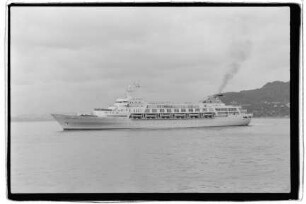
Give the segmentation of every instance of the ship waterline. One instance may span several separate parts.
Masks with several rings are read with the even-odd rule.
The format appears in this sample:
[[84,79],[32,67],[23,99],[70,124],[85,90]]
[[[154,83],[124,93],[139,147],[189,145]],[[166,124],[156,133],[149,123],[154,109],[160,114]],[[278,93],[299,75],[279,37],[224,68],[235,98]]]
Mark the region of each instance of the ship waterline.
[[210,96],[197,103],[183,103],[161,102],[147,102],[141,98],[133,96],[135,89],[139,88],[139,85],[133,83],[133,86],[129,86],[126,97],[118,98],[113,105],[106,108],[95,108],[90,114],[77,114],[73,115],[63,114],[52,114],[55,120],[61,125],[64,130],[73,130],[106,129],[139,129],[148,128],[152,129],[157,128],[180,128],[203,127],[237,126],[244,126],[249,124],[253,115],[246,112],[248,110],[243,110],[240,106],[232,105],[226,105],[218,98],[222,96],[221,94]]

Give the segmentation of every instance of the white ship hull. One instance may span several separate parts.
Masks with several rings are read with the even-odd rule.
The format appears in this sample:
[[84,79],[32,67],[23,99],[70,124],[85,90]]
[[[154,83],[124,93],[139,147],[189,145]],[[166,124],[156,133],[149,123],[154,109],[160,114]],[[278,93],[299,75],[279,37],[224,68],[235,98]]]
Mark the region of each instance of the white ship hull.
[[205,127],[235,126],[245,126],[249,124],[251,120],[251,117],[247,117],[242,115],[223,117],[208,118],[190,119],[166,119],[144,120],[130,119],[126,117],[92,117],[72,115],[56,114],[52,114],[56,121],[61,125],[64,130],[87,130],[110,129],[154,129],[177,128]]

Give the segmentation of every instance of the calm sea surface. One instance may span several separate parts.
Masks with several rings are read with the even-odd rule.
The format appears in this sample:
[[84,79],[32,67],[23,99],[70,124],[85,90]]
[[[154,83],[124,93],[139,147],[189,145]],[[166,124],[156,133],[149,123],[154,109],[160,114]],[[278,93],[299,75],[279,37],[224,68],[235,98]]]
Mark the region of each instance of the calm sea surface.
[[83,193],[126,192],[218,192],[290,192],[290,148],[289,119],[253,119],[250,126],[244,127],[198,128],[163,130],[132,130],[88,131],[62,131],[60,126],[55,122],[11,122],[11,175],[12,193]]

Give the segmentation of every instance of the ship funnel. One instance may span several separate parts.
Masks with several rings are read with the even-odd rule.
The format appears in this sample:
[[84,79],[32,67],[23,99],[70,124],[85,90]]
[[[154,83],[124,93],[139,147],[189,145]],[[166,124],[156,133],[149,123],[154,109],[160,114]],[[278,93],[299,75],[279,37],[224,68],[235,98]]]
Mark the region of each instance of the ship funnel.
[[214,97],[223,97],[224,95],[220,93],[221,94],[215,94]]
[[223,96],[223,94],[214,94],[216,95],[211,95],[202,100],[202,103],[222,103],[222,101],[218,98],[221,97]]

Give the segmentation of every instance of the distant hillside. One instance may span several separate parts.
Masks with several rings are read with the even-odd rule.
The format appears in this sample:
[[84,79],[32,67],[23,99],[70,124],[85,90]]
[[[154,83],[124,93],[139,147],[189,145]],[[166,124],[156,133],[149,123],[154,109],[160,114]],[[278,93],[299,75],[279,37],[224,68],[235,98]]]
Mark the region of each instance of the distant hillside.
[[223,93],[222,101],[227,104],[236,104],[241,105],[249,111],[253,113],[255,117],[285,117],[290,115],[290,82],[275,81],[265,84],[262,88],[258,89],[250,90],[246,90],[238,92],[231,92]]

